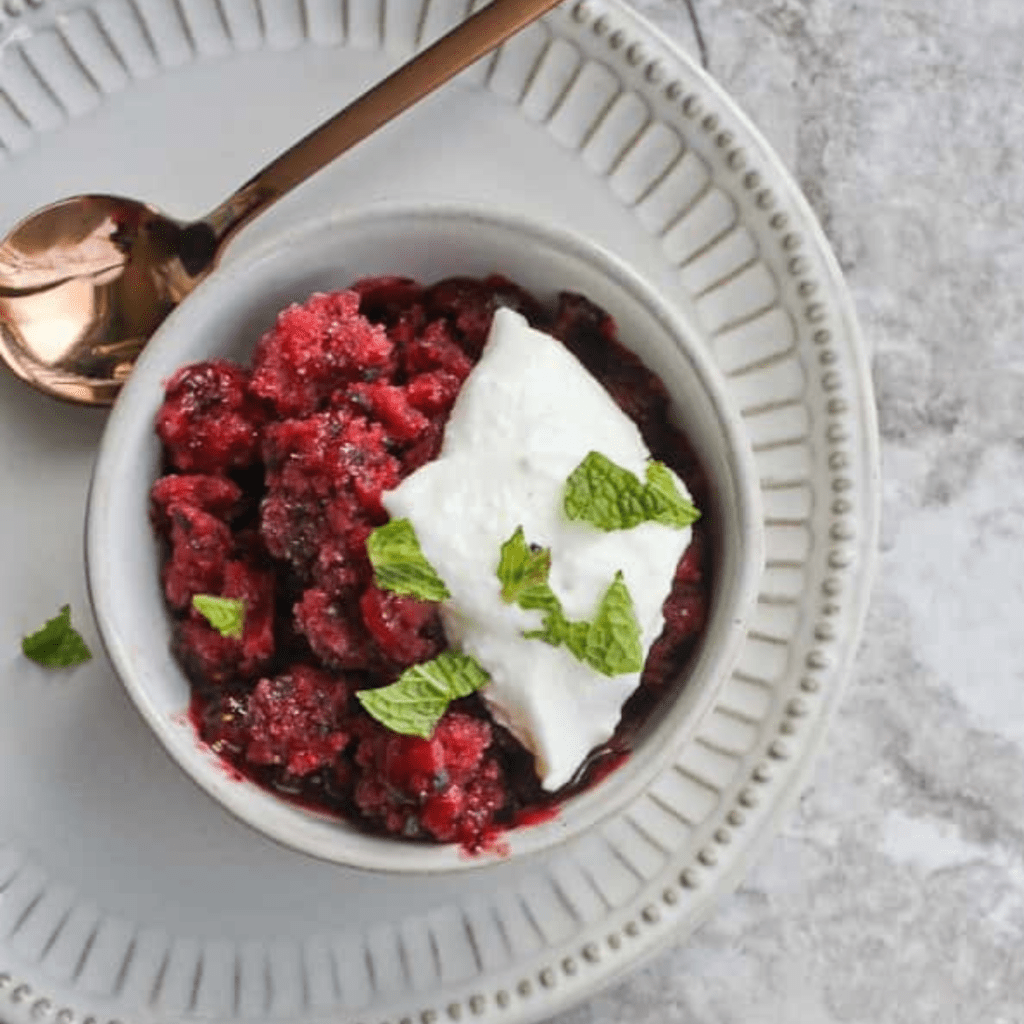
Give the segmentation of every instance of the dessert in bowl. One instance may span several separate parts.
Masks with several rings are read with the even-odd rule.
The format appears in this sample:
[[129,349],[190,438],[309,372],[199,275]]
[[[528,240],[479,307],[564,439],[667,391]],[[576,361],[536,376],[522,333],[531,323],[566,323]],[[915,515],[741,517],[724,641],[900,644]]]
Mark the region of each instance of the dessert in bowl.
[[318,857],[377,870],[424,871],[464,868],[566,842],[619,808],[652,779],[690,735],[735,663],[761,571],[760,519],[752,456],[697,332],[613,256],[573,236],[511,216],[452,206],[387,207],[302,227],[226,264],[170,318],[147,349],[112,413],[96,466],[86,530],[90,589],[104,642],[134,703],[175,760],[222,805],[271,837]]

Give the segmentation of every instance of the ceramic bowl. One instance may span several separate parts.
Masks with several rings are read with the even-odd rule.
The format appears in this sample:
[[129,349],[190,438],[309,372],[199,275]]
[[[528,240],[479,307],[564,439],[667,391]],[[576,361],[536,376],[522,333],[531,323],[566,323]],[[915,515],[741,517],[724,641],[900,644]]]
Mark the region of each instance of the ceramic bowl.
[[[471,869],[498,856],[515,858],[573,840],[634,798],[689,739],[736,662],[763,570],[759,493],[752,452],[700,333],[611,253],[564,230],[476,208],[420,204],[374,208],[297,227],[261,247],[229,259],[169,317],[145,351],[110,416],[96,464],[89,501],[86,535],[88,578],[93,605],[108,654],[138,711],[174,760],[208,794],[253,828],[298,850],[334,862],[376,870],[422,872]],[[247,362],[254,342],[272,325],[279,310],[318,291],[339,289],[367,275],[402,274],[427,282],[455,275],[481,276],[498,271],[546,300],[562,289],[584,293],[608,311],[618,323],[620,339],[663,379],[672,397],[674,415],[695,448],[709,479],[714,507],[703,511],[713,524],[716,552],[714,589],[705,637],[671,698],[639,738],[630,759],[601,782],[563,804],[556,819],[509,831],[500,851],[469,856],[454,845],[431,845],[368,835],[339,820],[301,808],[232,773],[197,736],[188,718],[189,683],[170,651],[171,622],[160,588],[160,548],[148,517],[148,491],[161,470],[161,449],[153,427],[166,379],[181,365],[217,356]]]

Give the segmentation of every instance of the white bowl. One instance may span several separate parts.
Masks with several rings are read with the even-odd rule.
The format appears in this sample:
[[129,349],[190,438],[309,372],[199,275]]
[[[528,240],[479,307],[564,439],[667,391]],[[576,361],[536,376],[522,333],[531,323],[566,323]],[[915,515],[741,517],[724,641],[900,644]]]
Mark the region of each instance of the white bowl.
[[[382,206],[301,226],[222,266],[171,315],[148,346],[110,416],[93,475],[86,528],[87,571],[93,605],[107,651],[136,707],[174,760],[211,796],[248,824],[280,842],[320,858],[367,869],[416,872],[464,869],[490,862],[495,856],[516,857],[568,841],[629,802],[667,763],[692,734],[738,657],[762,571],[762,539],[757,476],[745,434],[699,334],[612,254],[563,230],[464,205]],[[427,282],[455,275],[481,276],[499,271],[544,300],[565,289],[585,294],[616,318],[620,337],[668,386],[677,420],[694,447],[708,477],[713,507],[704,511],[715,536],[714,588],[705,636],[673,698],[653,720],[627,762],[594,787],[564,803],[556,819],[508,832],[505,852],[467,856],[455,845],[431,845],[368,835],[340,820],[305,810],[228,771],[196,735],[188,719],[189,683],[170,651],[171,621],[161,593],[158,544],[148,518],[148,493],[161,468],[161,448],[153,428],[165,381],[181,365],[219,355],[247,363],[253,344],[274,321],[277,311],[318,291],[335,290],[368,275],[401,274]]]

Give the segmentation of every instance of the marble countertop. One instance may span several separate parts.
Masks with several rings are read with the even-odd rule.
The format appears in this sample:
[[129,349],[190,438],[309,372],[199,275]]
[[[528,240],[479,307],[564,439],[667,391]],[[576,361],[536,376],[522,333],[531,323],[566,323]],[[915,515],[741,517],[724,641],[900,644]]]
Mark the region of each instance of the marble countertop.
[[1024,8],[1019,0],[633,0],[632,4],[703,60],[771,141],[812,202],[846,274],[873,358],[882,437],[884,491],[880,570],[857,668],[806,793],[746,882],[694,937],[596,999],[555,1019],[555,1024],[1014,1024],[1024,1023],[1024,645],[1020,641],[1024,603]]

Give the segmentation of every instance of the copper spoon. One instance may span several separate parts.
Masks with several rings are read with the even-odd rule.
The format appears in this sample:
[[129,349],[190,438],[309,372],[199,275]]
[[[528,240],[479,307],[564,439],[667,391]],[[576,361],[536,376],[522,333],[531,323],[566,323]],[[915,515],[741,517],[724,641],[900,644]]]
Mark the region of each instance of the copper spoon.
[[171,310],[210,274],[231,237],[288,192],[554,6],[560,0],[494,0],[286,151],[202,219],[191,223],[177,221],[134,199],[92,195],[66,199],[26,217],[0,244],[0,357],[17,376],[44,393],[82,405],[111,405],[142,348]]

